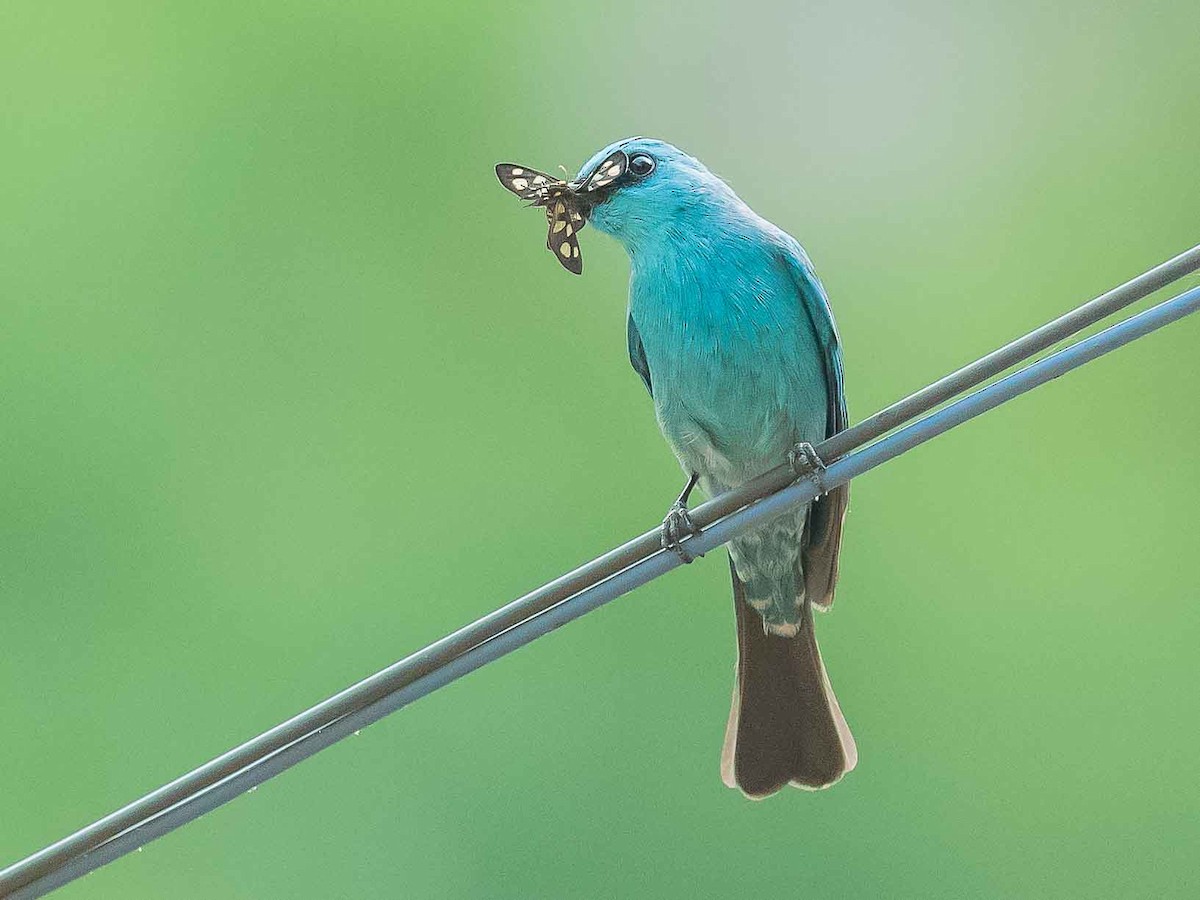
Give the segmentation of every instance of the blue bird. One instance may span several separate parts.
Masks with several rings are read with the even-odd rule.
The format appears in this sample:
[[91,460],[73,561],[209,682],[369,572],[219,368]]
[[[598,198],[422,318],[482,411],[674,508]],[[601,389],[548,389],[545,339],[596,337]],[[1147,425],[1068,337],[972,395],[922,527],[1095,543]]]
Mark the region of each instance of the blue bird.
[[[620,241],[631,262],[627,332],[629,359],[650,394],[661,431],[689,479],[663,524],[663,542],[690,562],[685,537],[694,530],[685,504],[696,482],[712,497],[784,462],[847,426],[840,342],[826,295],[806,253],[795,239],[754,213],[725,183],[694,158],[666,142],[632,137],[597,152],[569,184],[519,166],[496,167],[504,186],[546,208],[550,229],[547,246],[565,267],[577,273],[583,268],[575,233],[586,223]],[[856,747],[828,680],[814,634],[811,608],[827,610],[833,599],[848,487],[842,487],[729,543],[739,655],[721,766],[723,781],[752,798],[766,797],[788,784],[811,790],[831,786],[857,763]]]

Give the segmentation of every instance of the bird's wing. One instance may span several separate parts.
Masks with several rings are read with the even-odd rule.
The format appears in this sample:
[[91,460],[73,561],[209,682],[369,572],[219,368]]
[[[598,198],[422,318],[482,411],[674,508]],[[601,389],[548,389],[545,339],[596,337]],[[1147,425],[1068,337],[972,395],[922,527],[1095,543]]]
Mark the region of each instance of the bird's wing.
[[[782,256],[782,261],[796,288],[799,301],[811,324],[822,352],[827,401],[826,438],[848,427],[848,415],[845,398],[842,356],[840,340],[825,291],[807,256],[798,243],[791,241]],[[819,608],[827,608],[832,602],[837,579],[843,519],[848,505],[849,485],[843,485],[827,493],[812,504],[803,541],[802,555],[807,597]]]
[[627,317],[627,334],[629,358],[633,367],[640,377],[652,398],[653,392],[650,372],[641,338],[631,313]]

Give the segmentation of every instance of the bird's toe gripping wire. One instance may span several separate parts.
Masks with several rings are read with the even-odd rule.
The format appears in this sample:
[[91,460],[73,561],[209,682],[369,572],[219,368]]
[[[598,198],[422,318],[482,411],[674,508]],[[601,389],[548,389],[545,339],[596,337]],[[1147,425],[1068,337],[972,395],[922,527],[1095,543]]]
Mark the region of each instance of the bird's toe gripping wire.
[[661,529],[661,546],[675,553],[684,564],[691,563],[696,557],[684,544],[686,537],[699,534],[701,530],[692,520],[687,507],[687,500],[698,479],[698,473],[692,472],[682,493],[672,505],[663,521]]
[[788,451],[787,460],[797,480],[808,477],[823,494],[825,490],[822,479],[827,466],[816,451],[812,444],[807,442],[799,442]]

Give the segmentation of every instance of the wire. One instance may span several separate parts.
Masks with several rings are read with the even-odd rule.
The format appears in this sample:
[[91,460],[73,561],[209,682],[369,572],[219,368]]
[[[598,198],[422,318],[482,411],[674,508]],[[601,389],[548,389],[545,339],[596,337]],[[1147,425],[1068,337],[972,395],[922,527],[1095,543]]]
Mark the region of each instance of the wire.
[[[682,564],[676,554],[662,551],[657,528],[576,569],[421,650],[48,847],[0,871],[0,898],[36,898],[117,858],[219,806],[383,716]],[[691,515],[703,531],[685,541],[693,554],[704,552],[1016,396],[1200,308],[1200,286],[1051,355],[874,443],[869,442],[1164,286],[1200,268],[1199,245],[902,400],[815,447],[828,468],[798,482],[791,466],[782,466],[696,508]]]

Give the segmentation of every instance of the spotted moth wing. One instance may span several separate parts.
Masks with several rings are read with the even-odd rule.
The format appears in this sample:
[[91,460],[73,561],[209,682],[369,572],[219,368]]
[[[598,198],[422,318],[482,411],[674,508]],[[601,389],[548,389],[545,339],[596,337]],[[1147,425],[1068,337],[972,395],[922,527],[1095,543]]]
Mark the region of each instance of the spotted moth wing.
[[544,196],[547,188],[553,185],[565,187],[565,183],[555,177],[531,168],[507,163],[496,164],[495,170],[500,183],[507,189],[522,199],[536,201]]
[[594,170],[582,187],[583,192],[589,192],[609,186],[625,173],[628,163],[628,157],[623,151],[617,150],[602,161]]
[[547,207],[547,216],[549,228],[547,238],[547,249],[552,252],[565,269],[576,275],[582,274],[582,260],[577,235],[584,221],[583,216],[562,198],[551,202]]

